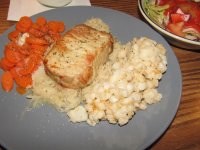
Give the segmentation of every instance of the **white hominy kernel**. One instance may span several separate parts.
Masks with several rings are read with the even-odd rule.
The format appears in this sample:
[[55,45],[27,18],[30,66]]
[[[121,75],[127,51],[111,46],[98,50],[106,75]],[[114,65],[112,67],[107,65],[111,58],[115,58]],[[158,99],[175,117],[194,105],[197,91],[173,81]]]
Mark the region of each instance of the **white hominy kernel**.
[[147,107],[147,105],[143,103],[142,102],[139,106],[140,109],[145,110]]
[[69,116],[71,121],[74,122],[79,122],[86,121],[88,119],[88,115],[85,108],[84,107],[80,105],[81,106],[76,107],[75,109],[71,110],[68,112],[68,116]]
[[132,83],[128,83],[126,88],[129,94],[131,94],[133,92],[134,88],[134,87]]
[[127,69],[127,71],[133,71],[134,70],[134,66],[130,65],[129,65]]
[[123,89],[122,91],[121,89],[121,95],[126,98],[126,97],[130,96],[129,95],[128,91]]
[[119,81],[117,85],[118,88],[123,90],[127,89],[127,82],[123,80],[124,81]]
[[108,82],[104,82],[103,87],[104,85],[104,89],[106,89],[106,90],[110,88],[110,84]]
[[111,96],[109,100],[111,103],[115,103],[116,102],[120,100],[115,97],[115,96]]
[[145,90],[146,86],[147,85],[143,82],[140,82],[136,85],[139,87],[137,87],[139,91],[141,91]]
[[119,125],[121,126],[126,124],[129,120],[129,117],[124,117],[122,118],[121,118],[117,121],[119,121]]
[[130,96],[132,100],[133,99],[135,101],[139,101],[137,102],[141,101],[142,97],[142,94],[137,92],[133,92]]
[[132,99],[130,98],[125,98],[120,101],[122,104],[128,104],[132,102]]
[[127,73],[126,76],[126,80],[128,81],[132,81],[133,79],[133,75],[131,73]]

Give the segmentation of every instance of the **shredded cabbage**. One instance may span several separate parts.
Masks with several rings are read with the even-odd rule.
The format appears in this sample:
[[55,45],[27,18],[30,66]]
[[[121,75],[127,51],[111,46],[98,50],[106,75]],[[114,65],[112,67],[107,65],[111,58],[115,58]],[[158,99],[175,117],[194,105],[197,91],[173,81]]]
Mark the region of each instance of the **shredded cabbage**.
[[144,0],[144,8],[148,16],[154,21],[162,27],[165,27],[163,26],[166,21],[167,19],[168,21],[168,17],[164,15],[164,11],[169,8],[169,5],[165,5],[161,6],[155,5],[155,1],[153,0],[154,1],[150,0]]

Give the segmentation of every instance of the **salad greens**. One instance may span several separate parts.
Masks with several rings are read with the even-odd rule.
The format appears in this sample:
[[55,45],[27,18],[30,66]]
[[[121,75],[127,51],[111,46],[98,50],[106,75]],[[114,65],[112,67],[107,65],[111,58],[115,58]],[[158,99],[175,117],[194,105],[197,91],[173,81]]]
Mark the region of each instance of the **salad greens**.
[[164,29],[176,35],[192,40],[199,41],[200,43],[200,2],[196,2],[189,0],[144,0],[143,3],[144,8],[147,15],[158,25]]
[[163,23],[168,20],[168,17],[164,15],[165,10],[169,8],[169,5],[165,5],[161,6],[155,5],[155,1],[153,0],[144,0],[144,8],[149,17],[152,19],[158,24],[162,27],[164,27]]

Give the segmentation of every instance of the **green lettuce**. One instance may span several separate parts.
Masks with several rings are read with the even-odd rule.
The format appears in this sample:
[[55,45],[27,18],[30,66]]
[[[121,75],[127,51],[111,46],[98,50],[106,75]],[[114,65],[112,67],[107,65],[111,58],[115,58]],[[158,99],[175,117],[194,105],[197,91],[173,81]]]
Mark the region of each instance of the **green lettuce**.
[[155,5],[155,1],[149,0],[144,0],[144,8],[148,16],[155,22],[162,27],[165,27],[163,26],[165,22],[168,18],[166,17],[169,17],[164,15],[165,10],[169,8],[169,5],[165,5],[161,6]]

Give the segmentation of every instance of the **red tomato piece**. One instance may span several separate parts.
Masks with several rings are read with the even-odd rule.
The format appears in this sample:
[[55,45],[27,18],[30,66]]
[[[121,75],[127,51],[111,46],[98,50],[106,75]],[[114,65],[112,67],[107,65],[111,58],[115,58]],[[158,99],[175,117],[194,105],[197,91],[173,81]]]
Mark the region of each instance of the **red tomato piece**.
[[169,23],[166,27],[166,29],[170,31],[172,33],[179,36],[184,37],[184,33],[182,31],[184,26],[184,22],[181,22],[177,23]]
[[184,20],[184,14],[171,14],[170,16],[172,23],[177,23],[185,21]]

